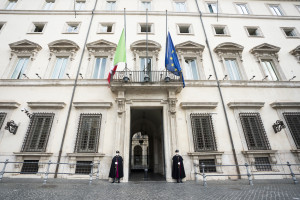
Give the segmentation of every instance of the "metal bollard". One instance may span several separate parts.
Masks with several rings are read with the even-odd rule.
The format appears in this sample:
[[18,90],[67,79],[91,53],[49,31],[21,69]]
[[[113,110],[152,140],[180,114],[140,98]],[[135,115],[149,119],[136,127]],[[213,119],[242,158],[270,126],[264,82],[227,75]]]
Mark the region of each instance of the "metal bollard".
[[89,180],[89,185],[93,184],[92,183],[93,177],[92,179],[93,174],[93,170],[94,164],[93,162],[89,165],[91,165],[91,170]]
[[202,169],[203,182],[203,186],[205,186],[206,188],[207,184],[205,172],[205,167],[204,163],[201,163]]
[[293,181],[294,181],[294,184],[298,184],[298,182],[295,175],[292,170],[291,165],[288,161],[287,163],[288,168],[289,167]]
[[5,160],[4,165],[2,171],[0,173],[0,181],[2,181],[3,175],[4,175],[6,166],[9,160],[10,159],[6,159],[6,162]]
[[249,181],[249,185],[253,186],[253,183],[251,174],[249,170],[249,166],[246,162],[245,164],[247,172],[248,179]]
[[49,171],[51,163],[51,161],[50,159],[48,163],[47,170],[45,171],[45,175],[43,183],[44,184],[48,183],[47,182]]
[[98,163],[96,164],[98,164],[97,168],[96,179],[99,180],[99,176],[100,168],[100,161],[98,161]]
[[144,179],[148,179],[148,169],[146,167],[144,170]]

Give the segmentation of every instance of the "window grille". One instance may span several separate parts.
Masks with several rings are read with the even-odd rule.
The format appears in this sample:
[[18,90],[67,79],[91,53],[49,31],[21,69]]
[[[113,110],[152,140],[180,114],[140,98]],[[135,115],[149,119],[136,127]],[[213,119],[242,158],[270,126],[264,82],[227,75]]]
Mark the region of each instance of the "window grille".
[[82,153],[91,152],[95,152],[96,154],[98,147],[98,143],[100,135],[101,120],[102,116],[101,114],[81,114],[77,133],[77,136],[75,148],[75,152]]
[[76,163],[76,167],[75,174],[89,174],[91,173],[92,165],[91,166],[92,162],[93,161],[77,161]]
[[241,113],[239,114],[243,129],[247,144],[249,150],[267,150],[271,149],[269,144],[265,130],[259,113]]
[[268,157],[255,157],[255,166],[258,172],[259,171],[272,171],[272,166],[271,168],[270,162]]
[[38,173],[38,171],[39,165],[38,167],[39,160],[24,160],[24,162],[21,170],[21,174],[34,174]]
[[300,112],[286,112],[288,113],[283,113],[284,117],[290,131],[296,145],[297,149],[300,149]]
[[29,127],[23,144],[22,151],[25,152],[45,152],[48,140],[50,134],[54,116],[54,113],[34,113],[30,121]]
[[203,172],[202,163],[205,165],[204,168],[204,172],[207,173],[212,172],[216,172],[216,166],[205,166],[208,165],[215,165],[215,160],[213,159],[202,159],[204,160],[199,160],[200,172],[201,173]]
[[192,129],[193,136],[194,142],[194,147],[196,152],[203,151],[216,151],[217,149],[214,131],[212,122],[212,118],[210,114],[191,114],[190,117],[191,117]]
[[0,116],[0,129],[1,129],[3,124],[6,117],[6,113],[2,113],[1,111]]

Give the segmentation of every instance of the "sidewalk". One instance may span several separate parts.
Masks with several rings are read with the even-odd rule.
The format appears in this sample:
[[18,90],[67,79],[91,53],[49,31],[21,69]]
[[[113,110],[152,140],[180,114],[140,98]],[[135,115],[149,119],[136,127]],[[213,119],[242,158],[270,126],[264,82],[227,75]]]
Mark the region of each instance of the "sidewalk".
[[277,180],[254,180],[254,186],[249,186],[247,180],[208,181],[208,187],[202,186],[202,182],[198,183],[191,181],[186,182],[182,184],[162,182],[133,182],[114,184],[101,180],[93,180],[93,184],[89,185],[87,180],[49,179],[45,186],[42,179],[30,179],[4,178],[0,184],[0,199],[2,200],[51,199],[64,199],[79,200],[86,199],[90,200],[95,199],[103,199],[107,200],[112,199],[144,199],[174,200],[189,199],[226,199],[230,200],[235,199],[277,199],[300,200],[300,184],[294,185],[291,179]]

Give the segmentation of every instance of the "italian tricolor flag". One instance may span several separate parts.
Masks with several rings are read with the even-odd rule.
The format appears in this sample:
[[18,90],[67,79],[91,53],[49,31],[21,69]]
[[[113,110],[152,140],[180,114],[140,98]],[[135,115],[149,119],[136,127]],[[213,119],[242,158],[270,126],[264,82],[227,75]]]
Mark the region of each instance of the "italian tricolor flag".
[[124,28],[123,30],[120,39],[117,46],[116,51],[114,58],[114,62],[111,71],[110,71],[107,79],[108,81],[109,84],[113,75],[114,75],[119,64],[119,63],[124,62],[125,64],[126,60],[126,52],[125,37]]

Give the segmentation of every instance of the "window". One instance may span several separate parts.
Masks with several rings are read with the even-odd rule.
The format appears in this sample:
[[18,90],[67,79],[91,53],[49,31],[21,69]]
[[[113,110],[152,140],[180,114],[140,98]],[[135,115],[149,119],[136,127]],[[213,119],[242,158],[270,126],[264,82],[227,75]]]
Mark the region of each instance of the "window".
[[79,31],[79,23],[67,23],[66,31],[64,32],[69,33],[78,33]]
[[218,11],[217,3],[207,3],[208,8],[210,13],[217,13]]
[[228,74],[230,80],[241,80],[241,76],[238,65],[236,59],[225,59],[225,64],[226,70]]
[[44,27],[45,27],[45,23],[33,23],[33,28],[32,28],[30,33],[43,33]]
[[0,130],[4,122],[6,115],[6,113],[1,112],[0,115]]
[[38,173],[39,164],[38,166],[39,160],[24,160],[24,162],[21,170],[21,174],[34,174]]
[[178,25],[179,33],[182,34],[192,34],[192,29],[191,25]]
[[198,69],[197,64],[195,59],[185,59],[185,63],[186,75],[186,79],[189,80],[199,80]]
[[226,26],[214,26],[214,29],[215,35],[220,36],[229,36],[229,34]]
[[64,77],[65,71],[67,65],[68,57],[57,57],[56,62],[53,73],[52,74],[51,78],[54,79],[62,79]]
[[31,117],[30,123],[24,142],[22,150],[24,152],[45,152],[52,125],[54,114],[52,113],[34,113],[32,119]]
[[285,28],[280,28],[282,29],[284,33],[287,38],[298,38],[299,36],[298,32],[297,31],[294,27],[289,27]]
[[112,11],[116,9],[116,1],[107,1],[106,6],[106,10]]
[[247,32],[248,36],[253,37],[261,37],[263,36],[261,31],[259,27],[245,27]]
[[295,5],[298,11],[300,12],[300,5]]
[[242,14],[250,14],[250,13],[247,7],[247,4],[236,4],[236,6],[238,10],[239,13]]
[[7,6],[6,5],[6,10],[9,10],[14,9],[15,6],[17,2],[17,0],[9,0]]
[[287,112],[283,113],[283,115],[284,117],[290,132],[293,138],[296,145],[297,149],[300,149],[300,112]]
[[52,10],[55,2],[54,0],[46,0],[44,7],[44,10]]
[[283,14],[283,13],[280,8],[279,5],[269,5],[269,7],[273,15],[282,16]]
[[175,11],[178,12],[186,12],[186,6],[185,2],[174,2],[175,4]]
[[269,76],[266,78],[271,81],[277,81],[279,80],[274,69],[274,66],[272,61],[270,60],[263,60],[261,61],[262,69],[263,71],[265,76]]
[[209,166],[212,165],[216,165],[215,162],[215,160],[213,159],[201,159],[203,160],[199,160],[200,172],[200,173],[204,173],[203,172],[202,162],[204,165],[204,172],[207,173],[213,172],[217,172],[216,167],[217,166]]
[[145,75],[147,74],[148,76],[152,75],[149,73],[151,73],[152,65],[152,58],[148,57],[148,61],[147,63],[147,58],[145,57],[140,57],[140,69],[141,73],[140,78],[141,76],[141,82],[145,81],[144,80]]
[[255,166],[257,171],[272,171],[272,166],[271,168],[270,162],[268,157],[256,157],[254,158],[255,160]]
[[5,24],[6,23],[0,22],[0,32],[1,32]]
[[148,25],[146,24],[139,24],[139,33],[144,33],[148,32],[149,33],[153,33],[153,24],[149,23],[151,24],[148,23]]
[[151,12],[151,2],[149,1],[142,1],[141,3],[141,7],[143,11],[146,11],[147,8],[149,12],[150,10]]
[[98,145],[100,134],[101,121],[102,115],[100,114],[81,114],[80,116],[80,120],[78,128],[77,137],[76,141],[75,152],[81,153],[85,153],[92,152],[96,153],[98,149]]
[[261,118],[259,113],[240,113],[239,115],[246,140],[247,144],[249,150],[270,150],[270,146],[267,137]]
[[99,29],[99,33],[113,33],[113,28],[114,24],[110,23],[101,23]]
[[103,58],[97,57],[95,60],[95,66],[93,76],[94,79],[104,79],[105,70],[106,68],[106,64],[107,58]]
[[82,0],[77,0],[75,5],[75,9],[78,10],[84,10],[85,6],[85,4],[86,2]]
[[27,67],[29,61],[29,57],[19,57],[14,71],[11,77],[11,79],[21,79],[23,74],[25,71]]
[[92,165],[92,161],[77,161],[76,163],[76,167],[75,174],[89,174],[91,173]]
[[217,149],[214,131],[212,122],[212,118],[210,114],[192,114],[190,115],[191,119],[192,129],[194,144],[195,152],[206,151],[216,151]]

